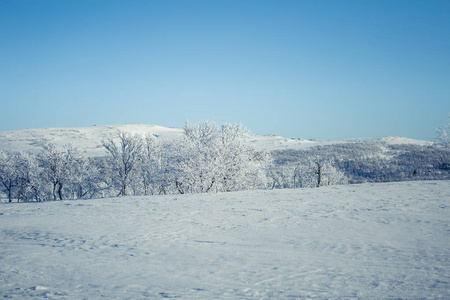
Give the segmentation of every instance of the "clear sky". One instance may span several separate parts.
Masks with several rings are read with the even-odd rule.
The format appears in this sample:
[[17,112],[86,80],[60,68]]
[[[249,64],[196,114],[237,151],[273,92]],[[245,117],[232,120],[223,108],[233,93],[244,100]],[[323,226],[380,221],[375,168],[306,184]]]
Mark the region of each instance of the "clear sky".
[[384,136],[400,136],[431,140],[435,138],[434,128],[446,122],[450,108],[450,1],[414,0],[339,1],[265,0],[166,0],[156,1],[122,0],[0,0],[0,131],[30,128],[90,126],[96,124],[142,123],[181,128],[187,119],[193,123],[205,120],[242,123],[254,133],[303,138],[331,139]]

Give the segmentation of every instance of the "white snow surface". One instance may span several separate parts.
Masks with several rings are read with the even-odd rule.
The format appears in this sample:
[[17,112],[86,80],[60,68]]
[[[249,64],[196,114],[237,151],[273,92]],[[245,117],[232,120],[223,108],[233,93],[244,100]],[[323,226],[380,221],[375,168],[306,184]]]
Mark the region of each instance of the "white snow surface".
[[313,189],[269,190],[211,194],[129,197],[32,203],[0,204],[0,297],[18,299],[148,299],[171,298],[194,299],[231,299],[364,298],[378,299],[395,298],[450,298],[450,181],[417,181],[411,182],[335,186]]
[[[59,128],[31,129],[0,132],[0,149],[10,151],[21,151],[30,152],[35,154],[41,151],[43,146],[49,143],[53,143],[60,146],[71,143],[89,156],[101,156],[106,154],[101,142],[104,138],[115,136],[119,130],[141,135],[151,134],[155,135],[161,140],[168,141],[181,138],[183,131],[181,128],[171,128],[154,125],[142,124],[123,124],[121,125],[107,125],[73,128]],[[259,135],[251,134],[248,142],[258,150],[265,150],[270,151],[274,150],[297,149],[302,149],[314,146],[327,145],[339,143],[355,143],[360,142],[369,143],[430,145],[434,142],[411,139],[402,137],[382,137],[336,140],[323,140],[323,141],[292,138],[288,138],[272,135]]]

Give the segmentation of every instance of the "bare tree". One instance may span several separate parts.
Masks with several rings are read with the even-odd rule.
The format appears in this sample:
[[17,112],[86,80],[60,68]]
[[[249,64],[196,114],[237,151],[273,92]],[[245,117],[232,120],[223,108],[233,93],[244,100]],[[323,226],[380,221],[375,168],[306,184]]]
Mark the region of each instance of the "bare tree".
[[108,152],[109,156],[108,165],[112,179],[112,183],[115,187],[120,189],[119,196],[127,196],[127,189],[130,185],[134,175],[138,172],[141,154],[143,147],[143,142],[141,137],[137,135],[133,135],[127,132],[119,131],[118,136],[118,142],[111,138],[106,139],[101,142]]
[[154,134],[147,134],[143,143],[143,148],[141,152],[141,160],[139,173],[141,184],[141,188],[144,195],[153,194],[168,194],[170,191],[170,185],[174,182],[172,168],[169,164],[170,158],[174,156],[171,152],[176,152],[173,148],[175,142],[164,144],[160,142]]
[[78,161],[78,170],[73,175],[71,179],[70,186],[71,193],[73,194],[74,198],[80,199],[81,198],[91,198],[95,195],[99,193],[101,189],[100,184],[101,181],[98,166],[96,159],[91,158],[81,157]]
[[60,149],[53,144],[47,145],[39,156],[39,160],[41,165],[43,178],[51,183],[52,187],[51,193],[54,200],[61,200],[64,198],[63,191],[65,187],[73,178],[80,169],[81,168],[80,164],[81,156],[76,148],[69,144]]
[[40,178],[39,173],[38,162],[35,156],[30,155],[27,153],[21,152],[16,155],[15,166],[19,174],[18,183],[17,197],[18,201],[29,201],[34,199],[36,201],[42,201],[41,188],[42,182]]

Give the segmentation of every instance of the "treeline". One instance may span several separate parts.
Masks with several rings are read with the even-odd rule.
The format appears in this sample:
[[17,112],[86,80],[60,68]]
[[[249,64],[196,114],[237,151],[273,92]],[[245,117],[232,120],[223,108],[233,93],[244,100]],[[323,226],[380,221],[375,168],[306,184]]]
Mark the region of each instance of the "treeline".
[[9,153],[0,151],[0,179],[3,192],[9,201],[38,201],[133,195],[202,193],[267,188],[267,170],[270,160],[270,154],[251,148],[247,142],[248,132],[240,125],[225,123],[219,127],[213,121],[191,126],[187,123],[184,129],[183,139],[161,144],[154,135],[141,136],[119,131],[117,135],[101,141],[107,153],[105,157],[87,158],[74,146],[69,145],[59,148],[52,144],[46,145],[40,154],[34,156],[27,153]]
[[405,144],[392,145],[381,143],[347,143],[321,146],[303,150],[286,150],[276,151],[272,153],[277,172],[284,173],[284,187],[300,187],[304,184],[295,179],[301,175],[300,169],[312,164],[311,170],[317,164],[330,165],[350,183],[403,181],[414,180],[450,180],[450,149],[439,144],[425,146],[421,145]]
[[87,157],[71,144],[59,148],[53,144],[47,144],[39,154],[0,152],[0,196],[6,197],[6,201],[39,201],[137,195],[202,193],[221,192],[254,189],[319,187],[339,184],[412,180],[450,179],[450,149],[440,144],[425,146],[405,144],[393,145],[366,142],[337,144],[310,148],[303,150],[280,150],[269,153],[255,150],[248,141],[249,132],[240,125],[226,123],[219,126],[210,121],[195,125],[185,124],[182,138],[164,143],[154,135],[141,136],[119,131],[116,136],[107,138],[101,141],[107,155],[100,157]]

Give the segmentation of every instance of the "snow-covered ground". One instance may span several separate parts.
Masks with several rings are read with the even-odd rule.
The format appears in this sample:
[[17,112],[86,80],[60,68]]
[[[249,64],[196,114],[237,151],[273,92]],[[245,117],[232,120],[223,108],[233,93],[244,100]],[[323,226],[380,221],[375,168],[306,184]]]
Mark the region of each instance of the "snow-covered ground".
[[[71,143],[89,156],[100,156],[106,153],[101,143],[102,139],[116,135],[119,130],[142,135],[153,134],[157,136],[161,140],[168,141],[181,138],[183,131],[181,128],[169,128],[155,125],[141,124],[124,124],[122,125],[107,125],[73,128],[54,128],[7,131],[0,132],[0,150],[30,152],[36,154],[42,150],[42,146],[49,143],[53,143],[59,146]],[[338,140],[322,140],[324,141],[291,138],[287,138],[273,135],[251,135],[249,141],[254,148],[261,150],[267,150],[304,149],[314,146],[329,145],[339,143],[352,143],[365,142],[363,143],[400,144],[432,145],[434,142],[411,139],[402,137],[383,137],[352,139]]]
[[146,299],[151,298],[218,299],[367,298],[375,299],[398,298],[450,298],[450,181],[410,182],[337,186],[312,189],[251,191],[215,194],[132,197],[35,203],[0,204],[0,298],[90,299]]

